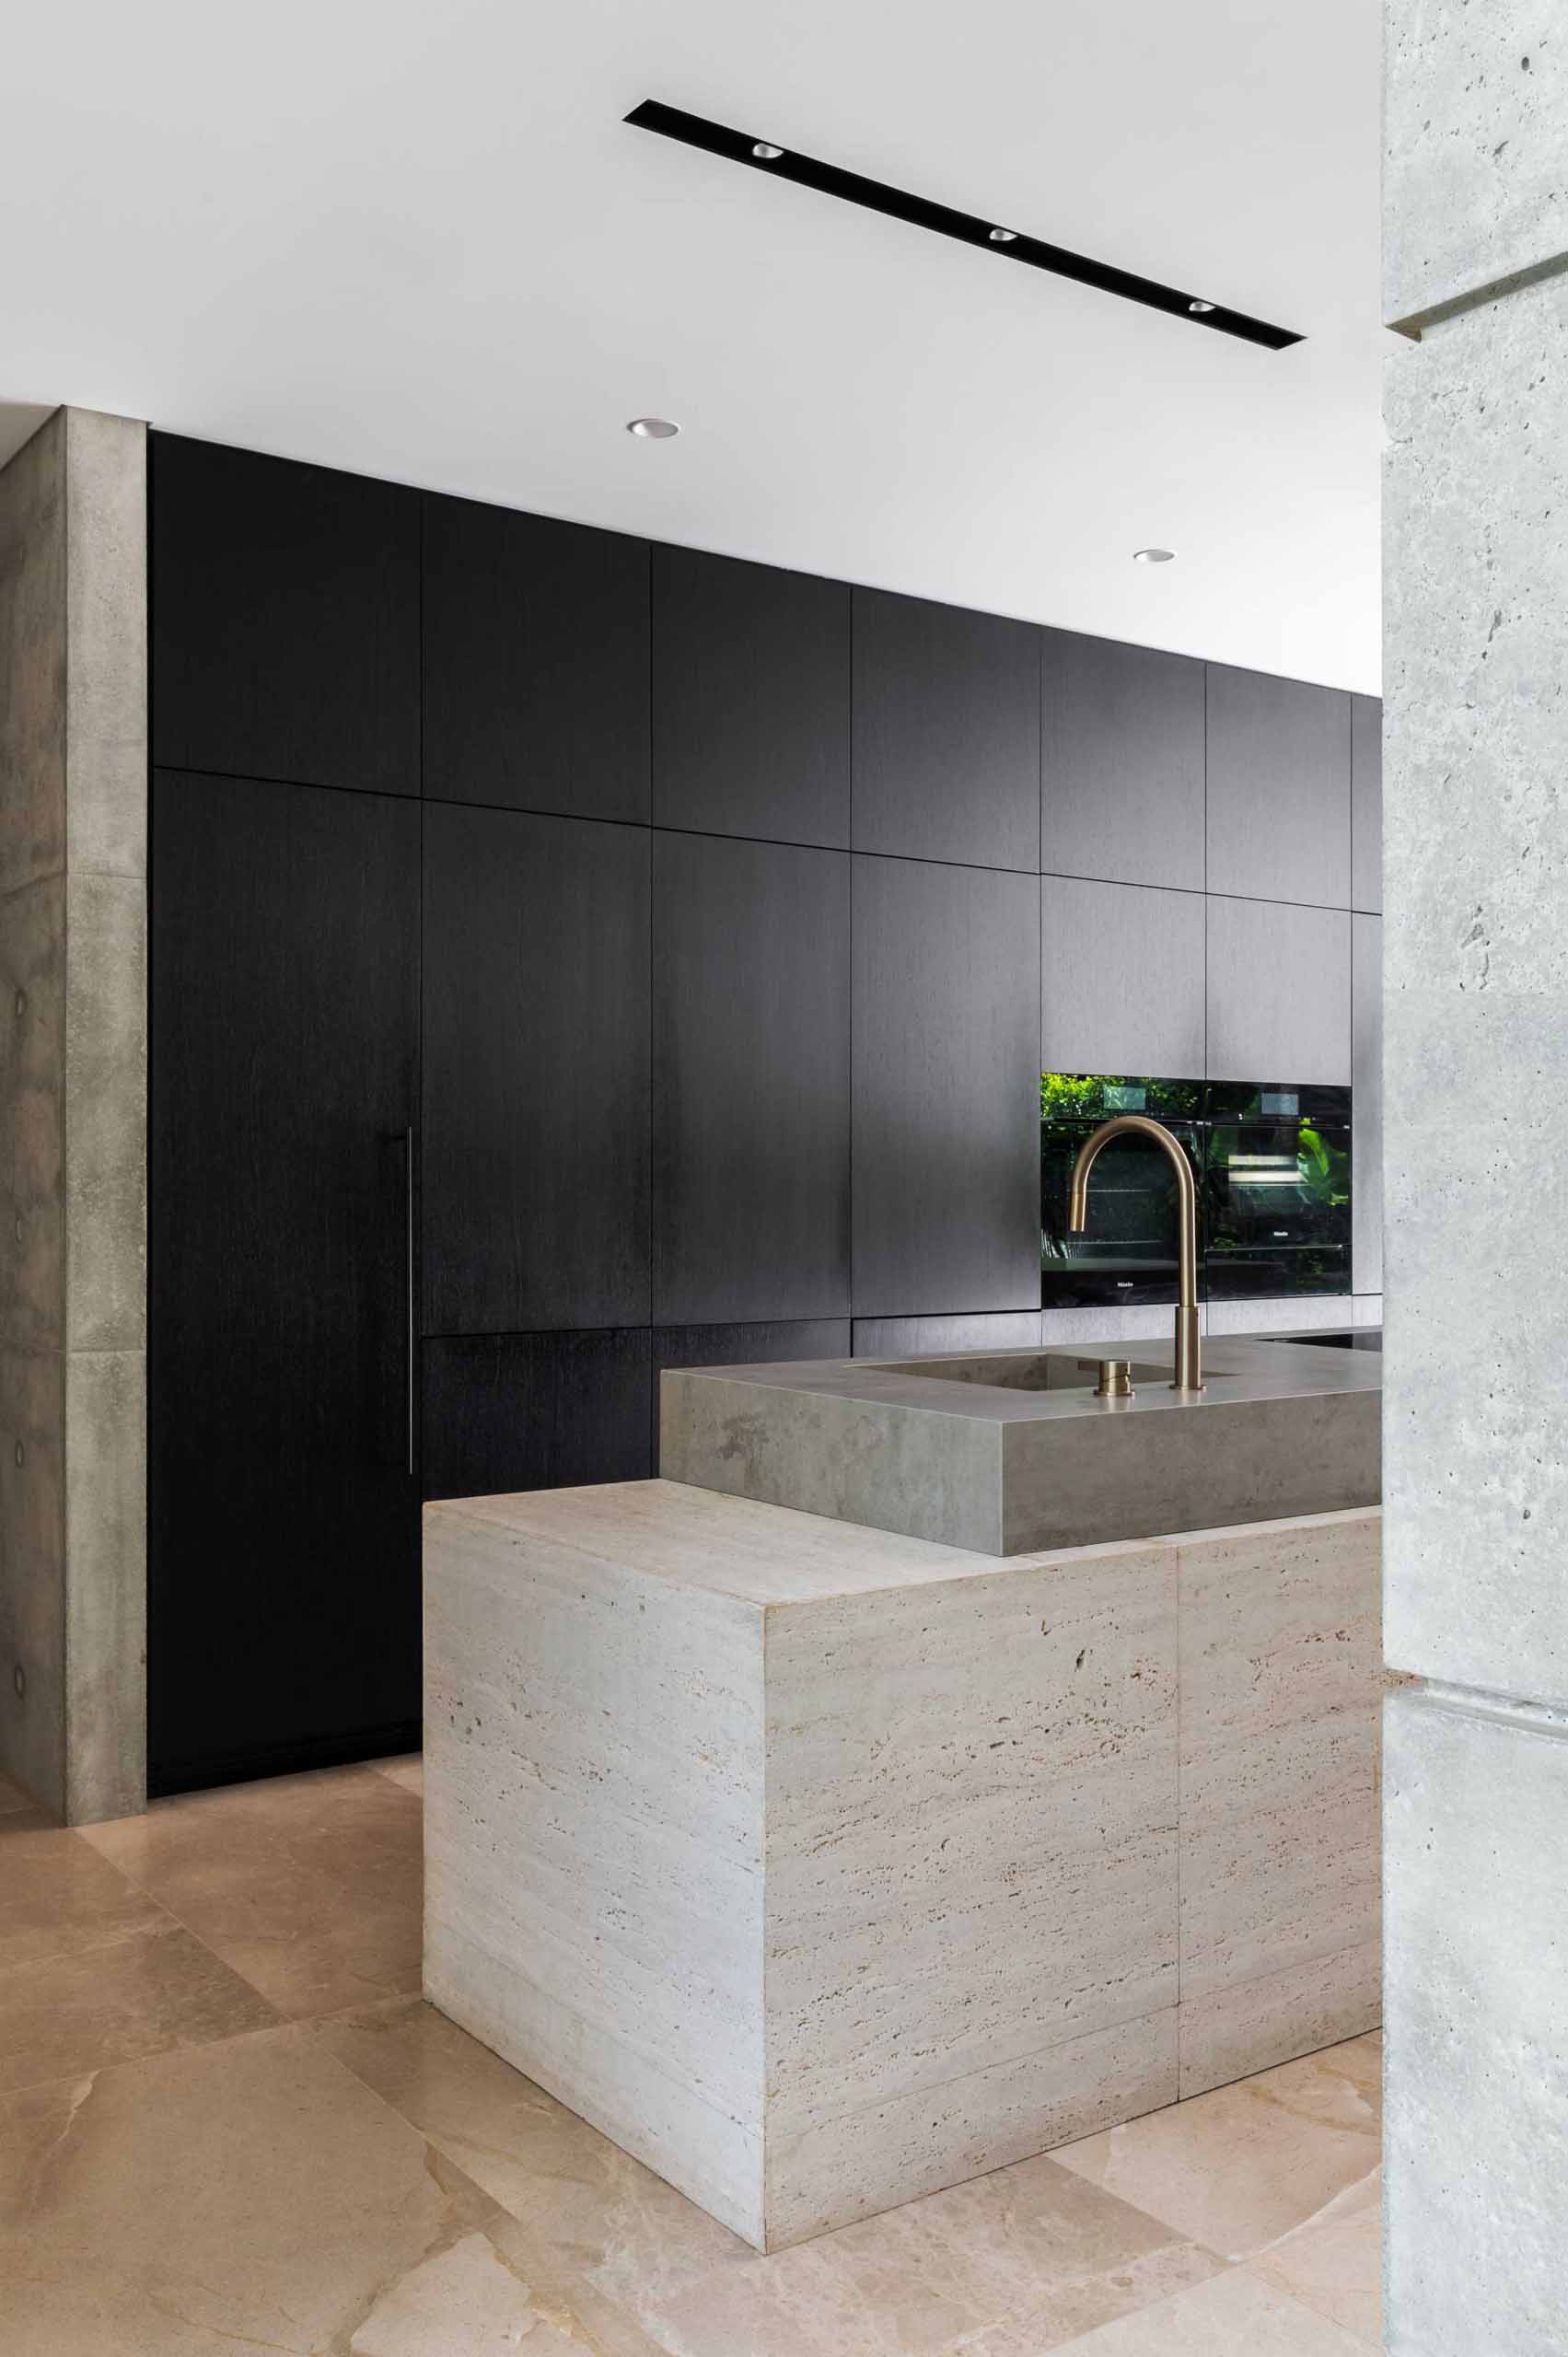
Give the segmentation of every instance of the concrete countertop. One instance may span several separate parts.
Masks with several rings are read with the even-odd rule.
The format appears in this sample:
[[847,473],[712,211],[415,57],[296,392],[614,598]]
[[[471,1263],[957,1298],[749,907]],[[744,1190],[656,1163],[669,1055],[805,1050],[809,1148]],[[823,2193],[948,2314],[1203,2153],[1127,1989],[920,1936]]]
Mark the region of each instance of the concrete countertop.
[[[743,1382],[758,1388],[894,1405],[923,1412],[1010,1424],[1088,1417],[1132,1417],[1170,1411],[1382,1389],[1379,1352],[1261,1338],[1223,1337],[1204,1345],[1205,1391],[1195,1397],[1170,1389],[1175,1348],[1171,1341],[1089,1342],[991,1352],[956,1352],[899,1361],[833,1359],[678,1370],[679,1380]],[[1123,1359],[1136,1369],[1159,1369],[1158,1379],[1138,1378],[1133,1398],[1109,1402],[1093,1397],[1094,1374],[1080,1372],[1080,1362]],[[1062,1369],[1063,1385],[1045,1389],[1014,1387],[1005,1371],[996,1382],[968,1372],[946,1376],[927,1369],[1011,1369],[1043,1361]]]
[[[668,1480],[999,1555],[1369,1506],[1380,1501],[1380,1353],[1294,1341],[1225,1336],[1205,1349],[1202,1394],[1171,1389],[1171,1341],[947,1353],[898,1361],[843,1359],[668,1371],[660,1377],[660,1472]],[[1108,1400],[1094,1397],[1095,1373],[1079,1361],[1124,1357],[1133,1365],[1134,1396]]]

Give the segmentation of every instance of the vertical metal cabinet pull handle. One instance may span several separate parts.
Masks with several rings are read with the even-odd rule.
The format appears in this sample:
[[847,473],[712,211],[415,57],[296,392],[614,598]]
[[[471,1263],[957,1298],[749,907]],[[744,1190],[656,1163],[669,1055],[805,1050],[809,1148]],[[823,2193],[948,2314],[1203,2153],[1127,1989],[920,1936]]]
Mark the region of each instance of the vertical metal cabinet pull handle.
[[415,1475],[415,1314],[414,1285],[414,1133],[412,1124],[404,1131],[406,1194],[405,1199],[406,1357],[407,1474],[412,1478]]

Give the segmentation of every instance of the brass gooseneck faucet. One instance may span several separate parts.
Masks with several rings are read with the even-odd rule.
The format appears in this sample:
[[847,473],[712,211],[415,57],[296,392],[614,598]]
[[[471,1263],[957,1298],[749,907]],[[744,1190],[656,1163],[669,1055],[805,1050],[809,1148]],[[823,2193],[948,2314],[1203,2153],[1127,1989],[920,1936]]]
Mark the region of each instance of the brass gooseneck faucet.
[[1172,1388],[1194,1393],[1204,1389],[1196,1289],[1197,1237],[1196,1190],[1191,1165],[1179,1142],[1166,1126],[1144,1115],[1128,1113],[1108,1120],[1086,1140],[1077,1155],[1072,1176],[1067,1225],[1070,1233],[1082,1235],[1086,1225],[1089,1174],[1102,1148],[1120,1136],[1139,1135],[1158,1145],[1172,1162],[1177,1179],[1179,1213],[1179,1300],[1175,1314],[1175,1372]]

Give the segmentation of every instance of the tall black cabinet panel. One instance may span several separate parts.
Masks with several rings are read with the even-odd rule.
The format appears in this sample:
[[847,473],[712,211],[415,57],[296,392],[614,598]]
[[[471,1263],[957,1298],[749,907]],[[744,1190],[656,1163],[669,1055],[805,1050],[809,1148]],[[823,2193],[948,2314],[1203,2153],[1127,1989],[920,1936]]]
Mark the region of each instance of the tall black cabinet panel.
[[148,1686],[149,1777],[158,1792],[368,1753],[415,1740],[420,1707],[419,1539],[412,1347],[412,1127],[417,1112],[419,808],[407,800],[207,776],[157,774],[152,808]]
[[424,1492],[429,1498],[482,1495],[646,1478],[652,1473],[651,1331],[646,1328],[584,1332],[463,1336],[429,1341],[424,1347]]
[[850,1073],[850,858],[842,853],[656,831],[654,838],[654,1320],[662,1324],[824,1318],[849,1312]]
[[850,590],[845,585],[688,550],[658,547],[654,552],[654,819],[661,826],[843,848],[850,840]]
[[424,502],[424,789],[426,796],[594,818],[645,822],[649,812],[649,551],[646,543],[621,535],[433,494]]
[[857,851],[1038,872],[1040,863],[1040,631],[1024,622],[869,589],[855,589],[854,599],[854,845]]
[[415,795],[420,793],[420,517],[418,494],[393,484],[158,434],[151,442],[150,529],[154,761],[171,767]]
[[424,813],[424,1326],[432,1335],[646,1324],[648,1317],[649,833],[629,826],[427,803]]
[[1058,631],[1043,633],[1041,868],[1047,873],[1134,885],[1167,886],[1202,892],[1205,879],[1204,665],[1169,653]]
[[1040,1306],[1039,1142],[1040,886],[1036,877],[900,860],[855,858],[854,914],[854,1305],[856,1317],[1033,1308]]
[[1212,664],[1207,668],[1207,881],[1211,893],[1345,909],[1351,905],[1351,697],[1330,688]]

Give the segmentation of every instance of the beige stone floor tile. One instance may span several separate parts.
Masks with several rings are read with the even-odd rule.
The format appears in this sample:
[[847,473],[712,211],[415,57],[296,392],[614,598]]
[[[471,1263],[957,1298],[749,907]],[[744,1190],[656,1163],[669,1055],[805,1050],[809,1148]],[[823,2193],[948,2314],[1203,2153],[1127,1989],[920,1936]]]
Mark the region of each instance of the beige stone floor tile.
[[520,2270],[569,2310],[603,2327],[604,2308],[585,2306],[590,2293],[635,2323],[657,2348],[685,2357],[1012,2357],[1013,2341],[986,2336],[1026,2326],[1033,2338],[1016,2348],[1051,2347],[1096,2323],[1212,2273],[1219,2262],[1163,2225],[1046,2160],[1025,2163],[764,2258],[429,2007],[392,2003],[319,2024],[312,2032],[518,2219]]
[[483,2193],[305,2033],[288,2028],[107,2071],[0,2103],[0,2346],[8,2357],[595,2357],[600,2347],[539,2304],[505,2249],[506,2221]]
[[259,1993],[180,1926],[152,1923],[113,1941],[42,1957],[0,1971],[0,2090],[14,2090],[179,2048],[195,2048],[277,2024],[277,2014]]
[[1375,2033],[1060,2149],[1055,2160],[1167,2223],[1229,2260],[1249,2259],[1314,2218],[1375,2172],[1380,2160],[1379,2045]]
[[[1054,2349],[1049,2341],[1040,2346],[1056,2357],[1366,2357],[1367,2345],[1327,2318],[1246,2270],[1237,2269]],[[1035,2357],[1035,2351],[1021,2347],[1016,2357]]]
[[421,1986],[422,1809],[414,1795],[376,1771],[356,1768],[237,1786],[156,1804],[145,1816],[85,1829],[81,1837],[175,1915],[287,2016],[303,2017],[341,2010]]
[[8,1844],[22,1834],[41,1830],[60,1830],[60,1819],[30,1799],[24,1791],[15,1785],[0,1785],[0,1842]]
[[1250,2272],[1289,2293],[1377,2349],[1382,2343],[1381,2262],[1381,2171],[1353,2188],[1314,2220],[1285,2237],[1250,2263]]
[[423,1798],[424,1787],[424,1762],[422,1754],[414,1753],[368,1763],[378,1772],[408,1791]]
[[23,1809],[0,1819],[6,1829],[0,1858],[0,1976],[21,1965],[107,1944],[139,1930],[171,1928],[172,1919],[148,1895],[133,1885],[76,1833],[30,1822],[31,1813]]

